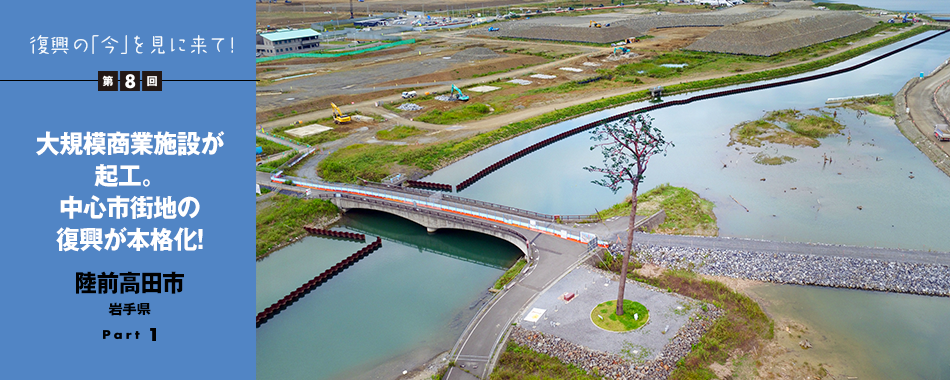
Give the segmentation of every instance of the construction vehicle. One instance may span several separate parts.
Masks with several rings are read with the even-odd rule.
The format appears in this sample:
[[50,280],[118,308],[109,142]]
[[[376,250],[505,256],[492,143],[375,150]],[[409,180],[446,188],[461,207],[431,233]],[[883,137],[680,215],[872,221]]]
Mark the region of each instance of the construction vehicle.
[[938,141],[950,141],[950,127],[946,124],[935,124],[934,134]]
[[614,55],[618,55],[618,51],[619,53],[620,54],[626,54],[630,52],[630,49],[625,47],[616,47],[613,52]]
[[417,96],[417,92],[415,91],[410,91],[406,92],[402,92],[402,93],[401,97],[404,99],[408,99],[413,98]]
[[453,84],[451,87],[451,92],[449,93],[454,93],[453,97],[457,100],[462,101],[467,101],[469,100],[469,96],[463,94],[459,88]]
[[591,19],[589,27],[601,28],[602,26],[601,24],[596,22],[592,20]]
[[625,44],[628,44],[640,42],[639,38],[626,38],[624,41]]
[[333,119],[336,124],[348,123],[352,120],[350,116],[342,112],[338,106],[331,102],[331,106],[333,110]]
[[491,32],[497,31],[501,29],[497,27],[489,27],[488,31]]

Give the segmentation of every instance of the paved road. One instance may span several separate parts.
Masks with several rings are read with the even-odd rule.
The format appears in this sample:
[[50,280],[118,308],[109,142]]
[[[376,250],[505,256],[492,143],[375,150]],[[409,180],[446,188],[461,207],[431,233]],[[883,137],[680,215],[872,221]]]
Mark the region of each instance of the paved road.
[[[950,64],[935,74],[925,78],[914,84],[907,90],[906,97],[907,105],[910,109],[910,115],[914,123],[923,134],[936,142],[933,132],[934,124],[948,124],[947,120],[938,108],[937,102],[941,102],[946,109],[950,103],[950,85],[945,84],[950,78]],[[950,143],[943,143],[937,142],[938,146],[946,153],[950,153]],[[939,86],[941,91],[935,94]]]
[[941,70],[921,80],[916,78],[909,81],[895,97],[895,106],[897,113],[897,124],[904,135],[934,163],[936,167],[950,175],[950,142],[938,142],[933,133],[934,123],[948,123],[937,107],[937,101],[946,108],[950,108],[950,74],[950,65],[945,65]]
[[587,250],[584,245],[532,231],[518,230],[535,243],[531,253],[536,265],[528,274],[506,291],[496,296],[476,318],[473,327],[465,331],[456,347],[458,354],[456,361],[458,368],[451,368],[447,374],[447,379],[470,379],[472,373],[483,379],[488,377],[489,361],[498,345],[507,329],[524,308],[539,294],[586,257]]

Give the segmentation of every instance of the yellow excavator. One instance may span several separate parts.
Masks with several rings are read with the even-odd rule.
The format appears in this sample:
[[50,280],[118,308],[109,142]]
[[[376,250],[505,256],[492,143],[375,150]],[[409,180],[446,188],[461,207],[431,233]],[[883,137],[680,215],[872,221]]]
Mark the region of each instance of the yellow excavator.
[[601,24],[596,22],[592,20],[591,19],[589,27],[593,27],[600,28],[603,26]]
[[348,115],[342,112],[338,106],[331,102],[331,106],[333,110],[333,119],[336,124],[347,123],[351,122],[351,117]]

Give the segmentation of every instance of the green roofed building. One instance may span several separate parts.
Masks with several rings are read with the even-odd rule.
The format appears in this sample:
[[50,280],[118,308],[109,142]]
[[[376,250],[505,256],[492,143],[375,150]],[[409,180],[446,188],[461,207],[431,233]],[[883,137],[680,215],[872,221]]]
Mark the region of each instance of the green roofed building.
[[320,33],[310,29],[300,29],[298,30],[280,30],[275,32],[263,33],[257,35],[256,50],[259,56],[274,56],[293,53],[306,53],[314,50],[320,45],[319,40]]

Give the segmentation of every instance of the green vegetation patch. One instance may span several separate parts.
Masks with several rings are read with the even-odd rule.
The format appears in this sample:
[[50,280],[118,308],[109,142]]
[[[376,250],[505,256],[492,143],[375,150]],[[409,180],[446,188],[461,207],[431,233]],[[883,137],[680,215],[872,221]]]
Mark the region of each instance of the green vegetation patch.
[[727,359],[730,353],[737,349],[747,353],[773,338],[773,323],[754,300],[740,293],[733,291],[725,285],[719,282],[702,279],[692,272],[668,270],[658,277],[652,278],[643,277],[632,271],[628,276],[632,279],[712,304],[724,311],[725,315],[713,322],[709,330],[692,349],[686,357],[677,362],[677,367],[671,375],[669,379],[710,379],[714,377],[708,366],[714,362],[722,363]]
[[495,283],[493,287],[494,289],[499,290],[503,288],[507,284],[516,276],[521,272],[526,264],[526,259],[520,259],[499,278]]
[[258,166],[257,167],[257,171],[264,172],[268,173],[276,171],[278,167],[282,165],[294,157],[295,156],[291,154],[263,164]]
[[[716,236],[718,232],[715,215],[713,211],[714,204],[688,189],[664,184],[638,196],[638,203],[637,214],[645,216],[651,215],[662,209],[666,212],[666,221],[658,226],[657,232],[672,234],[687,235]],[[624,201],[598,213],[602,219],[618,216],[628,216],[632,205],[629,198]]]
[[491,380],[535,380],[548,379],[571,380],[600,380],[602,376],[587,374],[584,370],[570,364],[566,364],[555,358],[548,355],[536,352],[526,347],[509,342],[505,350],[500,357],[498,363],[490,377]]
[[398,125],[394,127],[389,129],[376,132],[376,138],[380,140],[398,140],[406,138],[412,136],[424,133],[425,131],[419,129],[413,126],[408,126]]
[[256,137],[256,145],[261,147],[263,152],[261,153],[265,156],[267,156],[293,149],[289,147],[261,137]]
[[745,145],[759,147],[763,145],[763,141],[772,143],[783,144],[793,146],[807,146],[816,147],[820,146],[820,142],[814,138],[798,134],[784,129],[772,123],[765,120],[757,120],[740,124],[730,130],[731,140],[729,146],[737,142]]
[[759,164],[766,165],[783,165],[781,164],[796,162],[797,159],[787,156],[772,156],[767,154],[763,152],[759,152],[753,159],[753,161]]
[[891,94],[872,97],[855,99],[855,100],[844,103],[843,106],[848,108],[867,111],[880,116],[891,117],[897,115],[894,108],[893,95]]
[[256,233],[257,237],[256,256],[262,256],[281,243],[306,233],[302,226],[313,222],[318,218],[333,217],[339,213],[338,208],[329,201],[317,199],[313,200],[306,200],[281,194],[276,194],[268,200],[269,204],[257,212],[256,219]]
[[831,115],[824,114],[820,115],[805,114],[800,111],[792,109],[781,110],[769,112],[764,119],[768,121],[781,121],[787,123],[789,129],[797,134],[808,137],[817,138],[823,138],[831,135],[840,134],[844,126],[836,121]]
[[854,4],[838,3],[818,2],[813,5],[818,6],[825,7],[830,10],[842,10],[847,11],[862,10],[866,8]]
[[451,109],[446,111],[442,111],[435,109],[427,112],[417,117],[416,119],[423,122],[445,125],[458,123],[458,122],[478,119],[490,113],[490,109],[488,105],[479,103],[469,104]]
[[639,328],[646,324],[649,318],[649,311],[645,306],[638,302],[624,299],[623,306],[624,314],[620,316],[616,315],[616,301],[609,301],[601,303],[594,307],[591,313],[591,320],[597,326],[605,330],[618,332],[631,331]]

